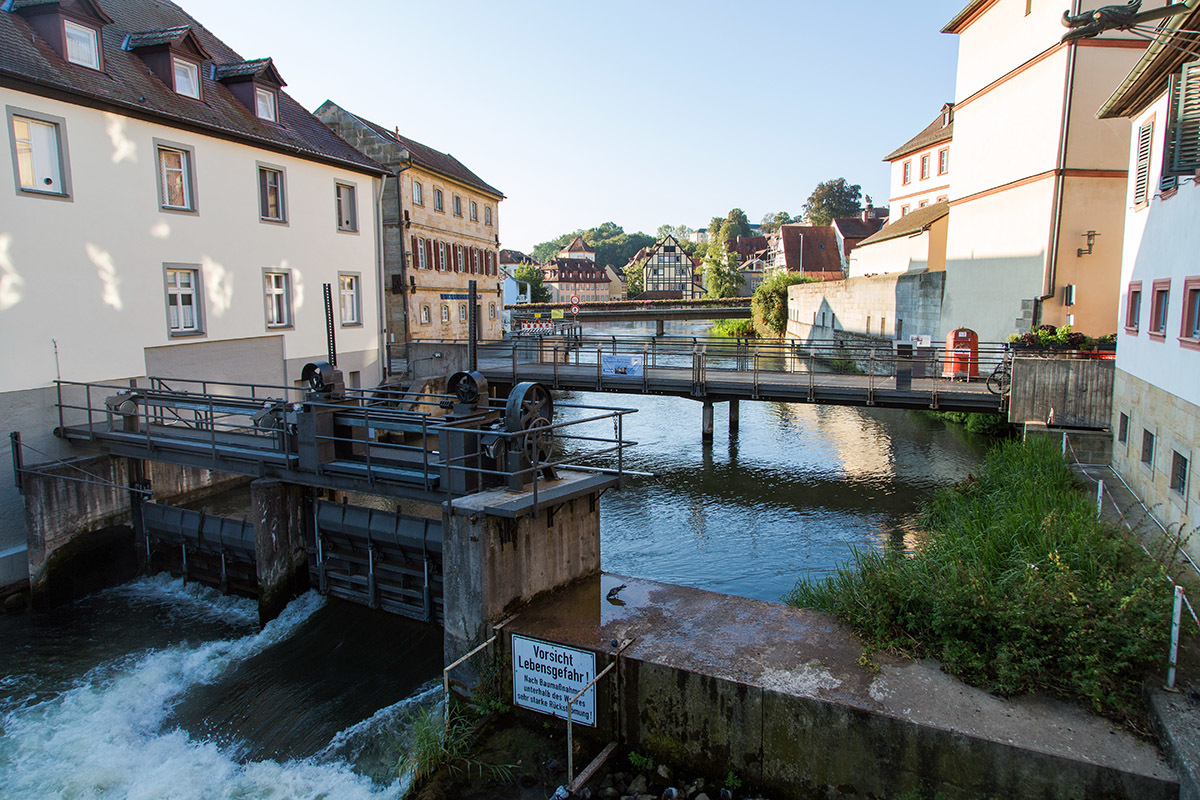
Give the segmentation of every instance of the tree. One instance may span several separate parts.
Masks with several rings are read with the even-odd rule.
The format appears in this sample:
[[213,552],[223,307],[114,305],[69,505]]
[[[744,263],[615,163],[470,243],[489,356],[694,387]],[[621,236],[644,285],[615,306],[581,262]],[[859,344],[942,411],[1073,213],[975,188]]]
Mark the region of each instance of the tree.
[[738,288],[745,280],[739,270],[739,263],[736,255],[729,247],[729,243],[736,239],[737,222],[726,220],[717,236],[710,242],[704,262],[704,271],[706,290],[709,297],[714,298],[732,297],[738,295]]
[[847,184],[844,177],[819,183],[806,202],[803,211],[803,219],[810,225],[829,225],[834,218],[858,215],[861,210],[861,186],[856,184]]
[[540,267],[529,264],[517,266],[512,275],[516,281],[530,284],[530,301],[534,303],[545,303],[550,301],[552,296],[550,290],[543,285],[544,275]]
[[777,230],[783,225],[792,223],[796,221],[788,212],[782,211],[765,214],[761,222],[759,234],[764,236]]
[[659,226],[656,232],[656,241],[660,241],[667,236],[672,236],[682,244],[690,241],[690,236],[695,230],[686,225],[673,226],[668,224],[664,224]]
[[[728,223],[734,223],[733,236],[750,236],[752,232],[748,218],[744,211],[739,208],[733,208],[728,214],[725,220]],[[713,232],[710,231],[710,237]]]
[[751,302],[753,318],[762,335],[779,337],[785,333],[787,322],[787,305],[788,287],[795,284],[813,282],[817,279],[796,273],[779,272],[764,280],[755,291]]
[[606,265],[623,266],[643,247],[651,245],[656,241],[654,237],[641,232],[627,234],[622,227],[612,222],[606,222],[598,226],[585,230],[581,229],[538,244],[533,249],[532,255],[540,261],[544,263],[558,256],[559,251],[576,236],[580,236],[595,251],[596,263],[601,266]]
[[627,299],[633,299],[640,295],[644,292],[644,270],[645,260],[641,260],[628,266],[625,270]]

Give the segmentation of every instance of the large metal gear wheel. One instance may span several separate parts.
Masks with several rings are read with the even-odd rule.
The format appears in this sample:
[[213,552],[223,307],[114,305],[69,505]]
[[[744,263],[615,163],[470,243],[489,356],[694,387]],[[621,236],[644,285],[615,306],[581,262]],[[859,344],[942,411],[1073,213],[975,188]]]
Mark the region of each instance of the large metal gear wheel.
[[484,375],[476,370],[468,372],[459,372],[452,375],[447,384],[448,393],[455,395],[460,403],[475,406],[480,405],[481,401],[486,404],[488,396],[488,383]]
[[[550,425],[553,419],[553,401],[550,391],[544,385],[534,382],[522,382],[513,387],[506,404],[505,421],[505,429],[510,433],[519,433]],[[553,442],[553,435],[551,431],[538,431],[527,434],[519,439],[521,449],[530,461],[544,462],[550,459]]]

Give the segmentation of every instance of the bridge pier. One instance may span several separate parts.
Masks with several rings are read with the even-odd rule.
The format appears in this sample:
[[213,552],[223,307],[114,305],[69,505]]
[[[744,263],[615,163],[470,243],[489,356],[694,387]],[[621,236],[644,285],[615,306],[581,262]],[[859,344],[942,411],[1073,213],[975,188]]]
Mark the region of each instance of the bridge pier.
[[734,436],[738,433],[740,420],[740,401],[737,399],[731,399],[729,402],[729,432],[730,436]]
[[309,578],[305,545],[305,507],[303,487],[278,480],[264,478],[251,482],[251,504],[254,522],[256,569],[259,588],[259,621],[264,624],[277,616],[291,599],[309,587]]
[[703,401],[702,420],[702,442],[713,442],[714,420],[714,407],[712,401],[707,400]]
[[656,330],[655,335],[660,337],[664,335],[665,331],[665,321],[660,318],[655,321]]

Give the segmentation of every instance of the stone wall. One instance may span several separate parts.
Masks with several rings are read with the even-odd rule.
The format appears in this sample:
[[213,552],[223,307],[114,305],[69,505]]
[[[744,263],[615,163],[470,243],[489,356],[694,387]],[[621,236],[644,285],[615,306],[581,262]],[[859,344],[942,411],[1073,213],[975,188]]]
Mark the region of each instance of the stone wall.
[[906,339],[912,335],[931,335],[936,340],[940,332],[941,312],[945,278],[945,272],[880,275],[789,286],[787,337],[800,340],[837,338],[839,332],[875,337],[881,340]]
[[[1144,381],[1118,368],[1114,377],[1113,410],[1113,467],[1162,524],[1174,532],[1183,531],[1187,539],[1184,545],[1194,560],[1200,561],[1200,515],[1196,512],[1200,503],[1200,468],[1196,465],[1200,452],[1200,407]],[[1177,455],[1186,460],[1183,491],[1171,488],[1171,473]],[[1153,445],[1145,455],[1143,449],[1147,434],[1153,438]]]

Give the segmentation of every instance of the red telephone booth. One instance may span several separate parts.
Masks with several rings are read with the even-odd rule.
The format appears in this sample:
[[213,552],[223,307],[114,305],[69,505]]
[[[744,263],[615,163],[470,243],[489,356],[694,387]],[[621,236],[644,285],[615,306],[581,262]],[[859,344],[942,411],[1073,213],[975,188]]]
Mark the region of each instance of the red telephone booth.
[[943,371],[943,377],[950,378],[962,378],[967,380],[979,377],[978,364],[978,336],[974,331],[964,328],[959,328],[950,332],[947,337]]

